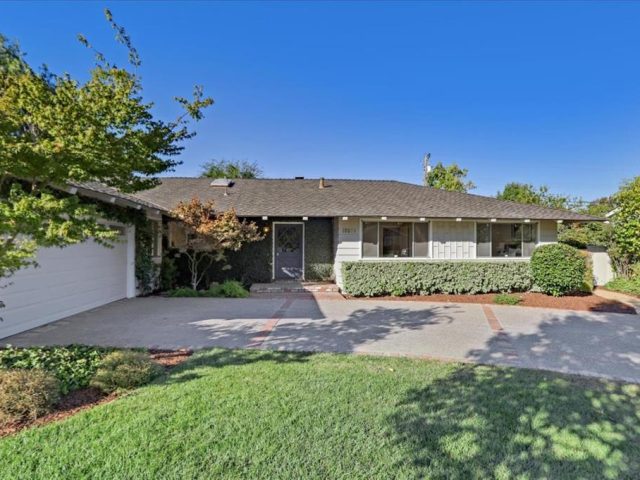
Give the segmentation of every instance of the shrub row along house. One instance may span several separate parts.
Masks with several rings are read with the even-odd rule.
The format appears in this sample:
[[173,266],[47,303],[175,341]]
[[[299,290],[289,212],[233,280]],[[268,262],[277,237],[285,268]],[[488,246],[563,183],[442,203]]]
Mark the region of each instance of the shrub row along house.
[[[451,268],[466,269],[467,276],[483,277],[488,289],[498,290],[518,287],[517,264],[525,262],[538,245],[557,242],[558,223],[599,221],[603,219],[567,211],[516,203],[470,194],[446,191],[395,181],[307,179],[250,179],[164,178],[158,187],[128,196],[93,183],[73,186],[71,191],[108,203],[133,208],[146,213],[153,225],[150,247],[154,262],[161,263],[163,230],[165,253],[180,262],[179,250],[185,245],[185,232],[180,223],[170,218],[169,213],[180,203],[196,198],[204,202],[213,201],[217,212],[234,209],[238,217],[258,223],[265,239],[247,245],[227,257],[229,269],[214,265],[205,282],[233,278],[248,283],[291,279],[320,280],[333,279],[343,289],[350,273],[359,290],[350,292],[365,294],[369,291],[362,281],[377,282],[376,273],[390,272],[401,264],[446,265],[449,270],[438,267],[431,273],[435,283],[430,290],[438,291],[438,282],[451,281]],[[40,268],[18,271],[2,297],[6,307],[2,313],[5,320],[0,325],[0,338],[112,301],[136,295],[134,230],[131,226],[113,223],[123,231],[122,242],[110,249],[88,242],[63,249],[43,249],[39,254]],[[510,278],[495,282],[490,281],[506,276]]]

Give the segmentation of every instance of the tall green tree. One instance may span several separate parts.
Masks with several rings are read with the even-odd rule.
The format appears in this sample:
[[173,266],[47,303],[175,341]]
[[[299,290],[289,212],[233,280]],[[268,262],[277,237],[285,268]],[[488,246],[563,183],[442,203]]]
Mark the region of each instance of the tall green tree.
[[204,109],[213,103],[212,99],[204,96],[202,87],[195,87],[192,99],[175,97],[184,112],[174,120],[166,121],[155,117],[152,112],[153,103],[144,102],[141,78],[137,72],[141,62],[127,32],[115,22],[110,12],[105,10],[106,19],[114,31],[116,40],[126,48],[129,56],[129,66],[121,67],[109,62],[81,35],[79,41],[94,53],[96,63],[85,80],[77,79],[68,74],[56,74],[44,68],[38,72],[28,64],[18,46],[0,35],[0,276],[7,276],[24,266],[32,264],[35,251],[40,246],[65,246],[93,237],[107,241],[115,235],[97,222],[99,213],[95,206],[83,204],[79,198],[62,194],[50,187],[76,182],[97,181],[129,193],[157,184],[156,175],[171,169],[180,163],[176,158],[183,148],[183,142],[195,135],[189,128],[190,121],[202,119]]
[[446,166],[439,162],[425,173],[424,185],[431,187],[450,191],[465,192],[475,188],[475,184],[473,182],[466,180],[469,171],[460,167],[455,163]]
[[262,170],[257,163],[244,160],[223,160],[212,160],[202,165],[202,170],[201,177],[216,178],[239,179],[250,179],[262,177]]
[[610,252],[619,274],[626,276],[630,275],[634,264],[640,263],[640,175],[622,184],[620,189],[614,196],[615,212],[613,216],[613,238],[614,244]]
[[574,200],[570,197],[551,193],[547,186],[543,185],[537,188],[530,184],[514,182],[507,183],[503,190],[497,193],[497,199],[512,201],[525,204],[541,205],[546,207],[567,209],[572,207]]

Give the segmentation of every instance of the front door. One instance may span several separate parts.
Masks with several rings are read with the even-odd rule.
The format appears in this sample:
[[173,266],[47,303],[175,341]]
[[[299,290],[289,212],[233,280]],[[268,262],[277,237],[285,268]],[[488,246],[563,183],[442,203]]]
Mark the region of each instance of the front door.
[[303,224],[286,223],[278,224],[274,224],[275,275],[275,279],[302,279],[303,275]]

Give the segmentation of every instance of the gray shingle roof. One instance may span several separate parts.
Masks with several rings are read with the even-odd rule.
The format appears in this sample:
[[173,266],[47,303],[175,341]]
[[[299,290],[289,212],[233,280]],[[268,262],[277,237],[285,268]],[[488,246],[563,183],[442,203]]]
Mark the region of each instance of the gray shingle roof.
[[602,219],[567,211],[500,200],[490,197],[441,190],[397,181],[375,180],[351,180],[325,179],[326,188],[319,189],[319,179],[236,179],[231,187],[213,187],[209,178],[166,177],[161,179],[162,183],[153,189],[136,193],[135,197],[171,211],[180,201],[187,201],[196,197],[203,201],[213,200],[218,211],[235,208],[237,215],[245,217],[269,216],[274,217],[288,217],[384,216],[395,217],[531,219],[536,220],[597,221]]

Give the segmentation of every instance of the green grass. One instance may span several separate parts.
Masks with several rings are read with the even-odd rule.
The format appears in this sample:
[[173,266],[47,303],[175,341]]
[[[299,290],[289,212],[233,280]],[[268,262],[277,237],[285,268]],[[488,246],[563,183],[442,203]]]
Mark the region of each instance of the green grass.
[[404,478],[478,479],[483,478],[638,478],[640,474],[640,386],[570,377],[551,373],[395,358],[251,351],[208,350],[200,353],[173,373],[121,399],[55,423],[0,440],[0,477],[13,479],[138,478],[142,479],[227,478],[355,479]]
[[522,300],[520,296],[504,293],[499,293],[494,298],[494,303],[504,305],[515,305],[519,304]]
[[633,295],[640,296],[640,277],[630,279],[619,277],[607,283],[605,287],[610,290],[616,291]]

